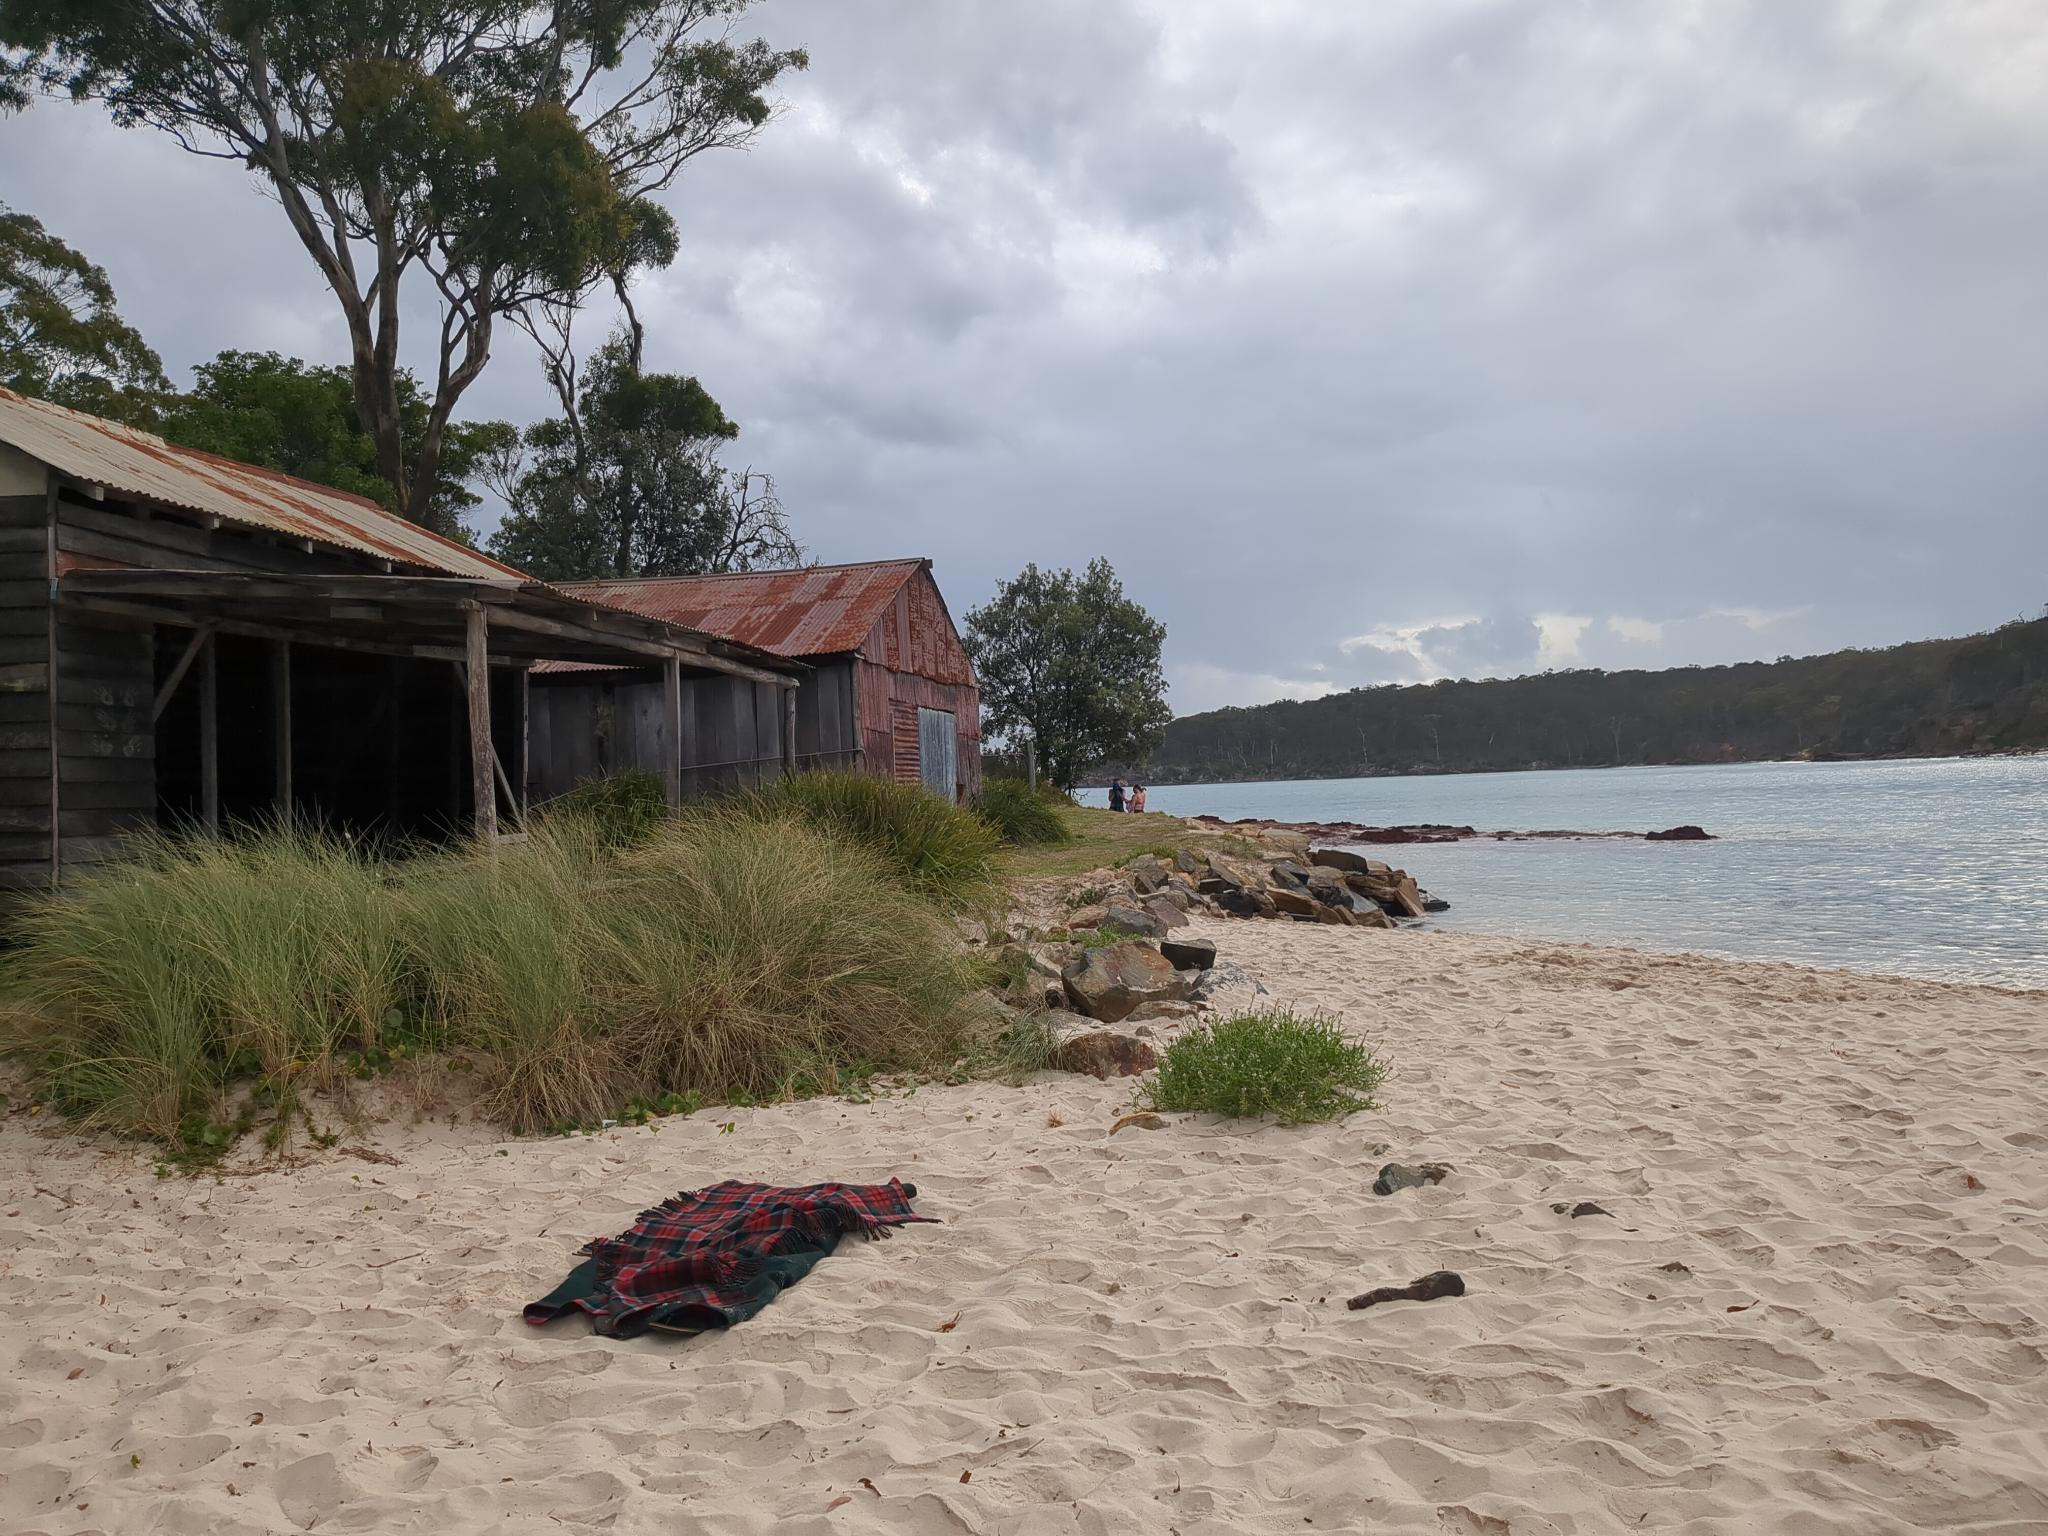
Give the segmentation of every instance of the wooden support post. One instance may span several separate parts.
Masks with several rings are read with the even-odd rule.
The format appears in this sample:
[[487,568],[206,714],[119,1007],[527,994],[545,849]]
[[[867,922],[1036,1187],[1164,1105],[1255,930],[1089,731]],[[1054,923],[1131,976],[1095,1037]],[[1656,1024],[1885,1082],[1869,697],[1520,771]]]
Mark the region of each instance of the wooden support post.
[[219,831],[218,685],[217,644],[210,632],[204,642],[199,659],[200,677],[199,720],[200,776],[201,781],[200,806],[202,826],[211,834]]
[[291,646],[288,640],[271,641],[272,722],[274,762],[274,796],[280,816],[287,818],[291,815],[293,802],[291,665]]
[[793,686],[782,689],[784,711],[783,726],[783,750],[785,770],[788,775],[795,775],[799,770],[799,759],[797,743],[797,690]]
[[515,736],[515,776],[516,796],[514,804],[520,823],[524,827],[530,789],[530,669],[523,665],[518,672],[515,693],[516,727]]
[[475,837],[488,844],[495,841],[497,834],[496,797],[489,689],[488,644],[488,620],[482,604],[465,602],[466,678]]
[[1024,749],[1029,789],[1035,794],[1038,787],[1038,771],[1037,754],[1035,737],[1027,736],[1024,743]]
[[680,807],[682,796],[682,750],[681,665],[678,657],[670,656],[665,660],[663,669],[664,775],[667,805],[672,808]]

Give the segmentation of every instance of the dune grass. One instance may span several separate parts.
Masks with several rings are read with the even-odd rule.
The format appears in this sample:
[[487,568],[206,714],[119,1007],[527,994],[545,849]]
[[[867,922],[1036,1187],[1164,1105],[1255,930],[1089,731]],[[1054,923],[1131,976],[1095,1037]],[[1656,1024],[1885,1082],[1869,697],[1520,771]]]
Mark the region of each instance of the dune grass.
[[729,801],[745,813],[768,819],[795,816],[822,830],[872,849],[918,891],[955,911],[990,906],[999,896],[1000,833],[982,818],[917,786],[846,771],[816,771],[783,778]]
[[1149,1108],[1171,1112],[1205,1112],[1241,1118],[1272,1117],[1289,1124],[1325,1121],[1376,1107],[1371,1096],[1390,1070],[1367,1046],[1348,1037],[1332,1019],[1273,1011],[1243,1015],[1195,1028],[1174,1041],[1160,1056],[1157,1074],[1140,1092]]
[[1049,804],[1069,836],[1064,842],[1011,847],[1004,852],[1005,872],[1016,877],[1074,877],[1104,867],[1124,865],[1138,856],[1186,847],[1208,848],[1227,856],[1252,856],[1257,846],[1243,837],[1212,827],[1198,827],[1163,813],[1127,814],[1055,800]]
[[1060,845],[1073,841],[1073,835],[1057,809],[1063,798],[1048,791],[1034,791],[1024,779],[992,775],[985,778],[977,809],[984,820],[996,828],[1005,843],[1018,846]]
[[394,1032],[475,1058],[486,1075],[485,1112],[514,1130],[535,1131],[589,1123],[637,1102],[761,1100],[830,1090],[875,1072],[945,1073],[980,1048],[979,972],[941,911],[877,852],[788,815],[730,805],[664,821],[623,847],[599,817],[541,817],[525,841],[382,859],[297,827],[221,839],[148,840],[137,858],[99,870],[29,908],[5,965],[5,1044],[25,1057],[40,1095],[82,1120],[185,1147],[214,1146],[256,1122],[284,1134],[306,1086],[345,1088],[349,1068]]

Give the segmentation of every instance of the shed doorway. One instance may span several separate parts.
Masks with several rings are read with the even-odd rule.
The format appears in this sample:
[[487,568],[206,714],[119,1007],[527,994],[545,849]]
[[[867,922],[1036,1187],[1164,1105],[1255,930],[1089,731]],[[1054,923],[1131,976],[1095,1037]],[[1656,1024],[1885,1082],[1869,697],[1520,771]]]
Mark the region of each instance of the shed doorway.
[[957,798],[957,749],[956,718],[953,712],[920,707],[918,713],[919,762],[922,781],[927,789],[950,802]]

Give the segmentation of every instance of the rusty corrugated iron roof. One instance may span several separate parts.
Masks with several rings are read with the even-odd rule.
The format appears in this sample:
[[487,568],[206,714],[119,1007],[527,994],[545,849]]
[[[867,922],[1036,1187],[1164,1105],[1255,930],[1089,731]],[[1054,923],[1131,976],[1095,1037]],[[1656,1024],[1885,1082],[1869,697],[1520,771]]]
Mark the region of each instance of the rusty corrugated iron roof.
[[877,621],[889,610],[906,581],[930,563],[919,558],[778,571],[564,583],[564,591],[752,646],[782,657],[797,658],[854,652],[862,646]]
[[474,549],[432,533],[365,498],[167,442],[151,433],[71,410],[0,388],[0,441],[74,479],[107,487],[110,492],[432,571],[487,580],[526,579],[522,573]]

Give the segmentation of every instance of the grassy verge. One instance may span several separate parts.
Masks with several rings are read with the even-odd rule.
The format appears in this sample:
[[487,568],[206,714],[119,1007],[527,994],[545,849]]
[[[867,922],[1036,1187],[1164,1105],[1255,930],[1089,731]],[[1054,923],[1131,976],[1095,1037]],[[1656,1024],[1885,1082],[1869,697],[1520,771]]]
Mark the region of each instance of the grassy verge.
[[1066,803],[1054,807],[1069,837],[1061,844],[1013,848],[1006,853],[1005,868],[1016,877],[1074,877],[1099,868],[1124,864],[1144,854],[1170,854],[1180,848],[1199,845],[1227,855],[1249,855],[1256,852],[1255,845],[1240,837],[1213,829],[1194,831],[1182,819],[1158,813],[1131,815]]

